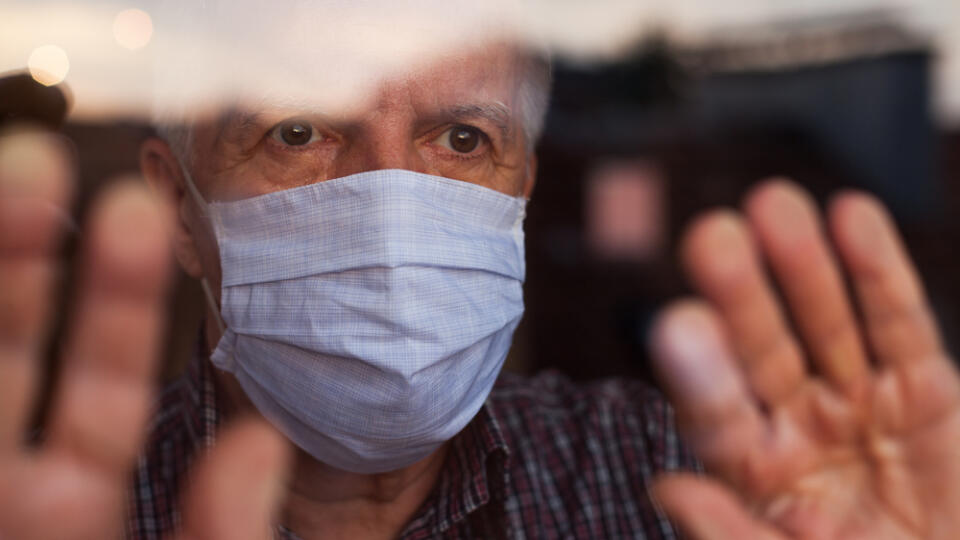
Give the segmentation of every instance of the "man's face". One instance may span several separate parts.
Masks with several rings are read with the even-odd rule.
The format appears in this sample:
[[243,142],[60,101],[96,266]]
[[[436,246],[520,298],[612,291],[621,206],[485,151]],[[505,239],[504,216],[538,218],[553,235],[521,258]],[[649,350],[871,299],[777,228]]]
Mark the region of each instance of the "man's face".
[[[536,167],[518,106],[518,91],[523,80],[524,61],[512,47],[492,46],[466,54],[450,56],[385,81],[365,103],[348,111],[297,110],[283,107],[264,107],[258,110],[232,110],[195,128],[195,161],[192,174],[206,201],[232,201],[363,172],[381,169],[404,169],[474,183],[512,196],[531,194]],[[216,287],[220,272],[215,246],[195,209],[186,211],[204,274]]]
[[385,81],[365,103],[348,111],[299,110],[281,107],[265,107],[259,110],[233,110],[196,130],[200,162],[195,173],[206,200],[235,200],[371,170],[399,168],[475,183],[511,195],[523,195],[529,178],[529,155],[517,105],[517,91],[522,78],[522,63],[512,48],[490,47],[477,52],[447,58]]

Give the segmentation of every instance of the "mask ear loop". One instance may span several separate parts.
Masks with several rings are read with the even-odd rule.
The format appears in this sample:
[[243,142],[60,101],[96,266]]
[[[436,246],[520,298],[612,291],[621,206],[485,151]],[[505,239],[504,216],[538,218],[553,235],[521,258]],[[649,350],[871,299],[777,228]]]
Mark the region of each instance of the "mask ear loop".
[[[200,281],[206,300],[210,309],[215,315],[217,324],[222,336],[226,331],[226,325],[212,291],[209,282],[205,276]],[[202,216],[210,220],[209,206],[196,187],[191,175],[185,166],[181,165],[181,169],[183,173],[187,189],[201,210]]]
[[208,203],[204,199],[197,188],[190,173],[185,166],[181,164],[181,170],[183,174],[187,190],[200,208],[202,212],[202,216],[209,219]]
[[208,304],[211,310],[215,315],[218,327],[222,336],[226,331],[226,326],[214,297],[208,281],[205,277],[199,280]]

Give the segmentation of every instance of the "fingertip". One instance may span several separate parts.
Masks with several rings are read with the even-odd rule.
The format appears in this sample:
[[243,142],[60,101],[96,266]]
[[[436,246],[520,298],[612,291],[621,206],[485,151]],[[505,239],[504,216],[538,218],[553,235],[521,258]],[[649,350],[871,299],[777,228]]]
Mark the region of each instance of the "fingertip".
[[265,421],[259,418],[245,417],[236,420],[222,430],[213,449],[194,470],[185,512],[184,529],[190,536],[200,538],[260,538],[263,532],[270,529],[285,492],[287,471],[292,454],[288,441]]
[[91,278],[102,283],[124,290],[154,293],[164,288],[170,273],[170,252],[168,235],[172,220],[170,208],[152,195],[140,179],[128,177],[116,181],[93,205],[89,232],[90,252],[94,269]]
[[656,318],[651,331],[651,342],[659,356],[664,357],[682,356],[687,357],[701,351],[687,351],[686,347],[699,340],[690,338],[697,336],[706,336],[712,339],[716,337],[718,319],[712,308],[704,301],[694,298],[684,298],[676,301],[667,306]]
[[738,240],[746,230],[746,222],[738,212],[727,208],[720,208],[709,211],[693,220],[687,228],[681,243],[681,252],[685,261],[692,262],[696,260],[698,255],[706,248],[712,247],[719,242],[726,243]]
[[225,464],[224,471],[231,467],[250,472],[247,487],[253,496],[255,506],[268,511],[277,504],[283,493],[293,455],[291,444],[282,434],[262,418],[244,417],[236,421],[224,430],[214,452],[218,453],[216,460]]
[[703,312],[711,310],[709,306],[703,301],[695,297],[689,297],[675,300],[662,309],[655,319],[649,335],[651,343],[657,346],[659,351],[668,346],[671,341],[676,338],[677,329],[685,326],[687,321],[693,320],[695,325],[705,316]]
[[258,418],[243,418],[238,420],[222,433],[221,444],[237,448],[244,448],[251,465],[259,465],[258,469],[267,469],[271,470],[284,469],[292,458],[292,449],[288,440],[268,422]]
[[658,477],[651,488],[654,499],[660,507],[688,536],[701,539],[720,539],[727,540],[747,538],[761,540],[783,539],[783,537],[774,530],[756,521],[735,493],[725,486],[712,479],[687,473],[675,473]]
[[729,350],[719,318],[712,307],[699,300],[685,299],[669,305],[656,320],[652,328],[650,340],[655,369],[669,393],[678,401],[693,399],[699,402],[708,402],[724,398],[729,391],[731,361]]
[[62,233],[73,228],[69,212],[69,202],[72,189],[72,166],[69,154],[65,149],[66,144],[60,136],[43,133],[19,134],[0,136],[0,250],[6,255],[48,256],[58,247]]
[[72,189],[70,180],[72,176],[72,155],[67,142],[62,136],[44,132],[17,133],[0,137],[0,195],[18,197],[23,196],[40,198],[61,207],[67,206]]
[[800,199],[812,202],[810,195],[801,185],[787,177],[775,176],[766,179],[758,183],[747,192],[743,199],[743,206],[749,215],[773,203],[783,199]]
[[112,219],[125,220],[142,228],[142,232],[149,234],[154,237],[162,237],[165,231],[163,227],[168,225],[172,217],[170,208],[165,200],[156,196],[139,176],[129,175],[116,178],[105,191],[96,205]]
[[[861,223],[868,223],[876,228],[885,225],[892,224],[892,219],[884,204],[874,195],[861,191],[847,190],[838,194],[830,201],[827,212],[828,218],[835,232],[854,229],[862,227]],[[875,233],[879,231],[873,230],[862,232]]]
[[689,535],[699,536],[695,533],[705,525],[710,527],[709,520],[704,519],[709,509],[702,506],[699,495],[703,488],[704,480],[689,473],[670,473],[657,476],[649,489],[652,498],[657,506],[666,514],[669,519],[679,526]]
[[843,223],[869,213],[874,219],[886,220],[891,219],[882,201],[872,194],[864,191],[846,189],[835,195],[830,201],[827,208],[828,219],[832,222]]
[[752,234],[746,221],[739,213],[726,209],[720,209],[709,213],[694,222],[685,236],[681,249],[683,263],[690,277],[696,286],[709,297],[715,299],[721,298],[755,274],[753,270],[758,255],[755,248]]
[[763,182],[751,190],[744,199],[744,210],[752,226],[762,235],[772,233],[787,239],[803,231],[803,226],[817,221],[817,206],[812,196],[797,183],[785,178],[774,178]]
[[869,273],[878,271],[900,256],[897,253],[900,240],[891,216],[881,201],[874,196],[863,192],[848,191],[839,195],[831,202],[828,213],[830,229],[836,245],[845,262],[852,271],[859,273]]
[[679,501],[684,499],[684,491],[694,482],[696,477],[688,473],[667,473],[656,476],[649,489],[656,503],[662,507],[669,515],[674,513]]

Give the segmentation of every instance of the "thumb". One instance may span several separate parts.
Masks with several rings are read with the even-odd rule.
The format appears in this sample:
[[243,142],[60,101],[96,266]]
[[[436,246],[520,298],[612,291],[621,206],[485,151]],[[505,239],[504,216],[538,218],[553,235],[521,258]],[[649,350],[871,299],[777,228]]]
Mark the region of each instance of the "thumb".
[[183,532],[179,540],[260,540],[273,537],[273,519],[282,501],[285,479],[291,455],[288,442],[263,420],[244,419],[227,428],[219,437],[216,446],[195,466],[185,499]]
[[743,505],[733,492],[715,481],[687,473],[677,473],[659,476],[651,487],[651,493],[662,510],[685,532],[686,536],[698,540],[738,540],[742,539],[771,540],[787,540],[770,526],[756,520]]

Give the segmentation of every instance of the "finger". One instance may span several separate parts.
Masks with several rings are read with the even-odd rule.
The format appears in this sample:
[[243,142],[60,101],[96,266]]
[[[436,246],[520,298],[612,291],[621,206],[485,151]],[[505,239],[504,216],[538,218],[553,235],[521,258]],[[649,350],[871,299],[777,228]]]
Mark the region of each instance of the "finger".
[[862,309],[867,334],[879,361],[890,364],[897,364],[944,356],[938,331],[924,295],[920,281],[892,221],[879,202],[864,194],[850,193],[837,198],[831,207],[830,222],[840,255],[849,271]]
[[654,366],[675,408],[683,437],[707,467],[732,482],[749,482],[757,471],[750,469],[756,465],[751,453],[765,446],[764,427],[761,416],[739,373],[723,335],[719,320],[714,312],[704,304],[693,301],[681,301],[668,308],[655,323],[651,338]]
[[124,473],[138,451],[151,397],[153,367],[157,356],[169,269],[167,230],[168,212],[152,199],[143,186],[128,180],[119,184],[102,197],[93,209],[81,271],[79,299],[65,353],[66,357],[50,419],[49,452],[69,452],[73,457],[103,468],[105,472]]
[[676,522],[687,536],[699,540],[739,540],[744,539],[767,540],[785,540],[786,537],[752,517],[740,500],[728,489],[711,480],[688,474],[664,475],[656,480],[651,489],[656,501],[672,520]]
[[824,377],[839,389],[848,393],[857,391],[868,374],[868,361],[858,327],[841,274],[824,237],[816,209],[808,195],[795,185],[785,181],[773,181],[765,184],[748,197],[746,208],[751,223],[788,302],[795,322],[813,358]]
[[263,421],[246,420],[224,431],[212,451],[195,470],[185,502],[182,540],[262,540],[273,537],[272,525],[283,496],[286,473],[290,459],[288,443],[281,435]]
[[767,279],[753,240],[746,225],[738,215],[727,211],[719,211],[707,215],[696,222],[685,237],[682,250],[685,266],[695,285],[719,311],[724,320],[749,385],[758,399],[769,405],[774,405],[788,398],[799,388],[804,377],[804,364],[801,351],[790,331]]
[[5,137],[0,144],[0,453],[15,449],[22,439],[32,404],[38,372],[38,358],[47,326],[56,269],[56,251],[59,244],[62,220],[70,189],[70,169],[66,152],[54,137],[34,134]]

